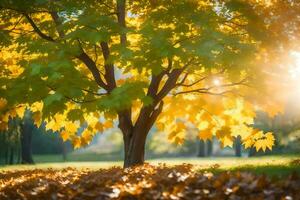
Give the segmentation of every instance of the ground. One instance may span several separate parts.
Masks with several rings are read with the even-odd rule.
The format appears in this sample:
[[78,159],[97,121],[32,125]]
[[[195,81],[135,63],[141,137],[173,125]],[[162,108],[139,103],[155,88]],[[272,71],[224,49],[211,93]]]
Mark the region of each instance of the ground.
[[77,162],[55,163],[45,163],[33,165],[29,165],[5,166],[0,169],[0,199],[198,199],[202,198],[211,199],[240,199],[240,197],[244,197],[260,199],[299,199],[298,191],[300,187],[300,156],[275,156],[271,157],[239,158],[221,158],[187,159],[186,158],[151,160],[145,166],[141,167],[124,170],[120,167],[122,162]]

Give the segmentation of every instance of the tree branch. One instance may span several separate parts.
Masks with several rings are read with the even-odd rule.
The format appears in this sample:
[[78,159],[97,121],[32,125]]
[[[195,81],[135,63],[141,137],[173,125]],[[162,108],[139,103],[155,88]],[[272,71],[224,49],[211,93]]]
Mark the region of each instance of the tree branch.
[[56,29],[60,38],[64,38],[65,35],[63,31],[58,28],[61,24],[62,26],[62,22],[59,17],[57,13],[58,12],[52,12],[50,13],[53,20],[56,26]]
[[[126,18],[126,0],[117,0],[117,12],[118,22],[121,27],[123,28],[121,29],[125,29],[126,27],[125,16]],[[126,39],[127,41],[126,34],[127,33],[121,33],[120,36],[120,40],[121,44],[126,45]]]
[[164,102],[163,104],[163,101],[159,101],[161,102],[159,103],[157,108],[153,110],[153,111],[150,116],[149,121],[149,125],[152,126],[161,112],[162,112]]
[[[64,98],[65,98],[75,103],[79,103],[80,104],[85,103],[89,103],[97,101],[99,99],[95,99],[80,101],[75,99],[64,94],[62,94]],[[57,91],[56,88],[52,87],[54,86],[47,85],[48,88],[53,91]]]
[[225,84],[218,86],[213,86],[209,87],[201,88],[190,90],[178,92],[174,94],[174,96],[182,94],[192,93],[196,93],[207,94],[221,96],[227,93],[234,93],[234,91],[232,90],[228,90],[220,92],[212,92],[211,90],[218,88],[224,88],[236,86],[240,85],[249,86],[245,83],[247,79],[248,78],[246,78],[237,82]]
[[194,60],[195,59],[192,59],[186,63],[184,67],[180,68],[174,69],[168,74],[168,78],[169,77],[162,89],[159,92],[156,97],[156,103],[160,101],[175,87],[176,87],[176,83],[178,79],[181,74]]
[[24,13],[23,14],[33,28],[36,33],[42,38],[48,41],[52,42],[56,41],[53,38],[45,34],[39,29],[35,23],[30,17],[28,14]]
[[110,52],[109,47],[107,43],[108,42],[102,42],[100,43],[102,50],[103,56],[105,61],[104,68],[105,68],[105,72],[104,77],[107,83],[108,92],[111,92],[115,87],[116,89],[116,83],[115,79],[114,68],[113,64],[110,64],[109,61]]
[[99,86],[107,90],[107,92],[109,88],[108,87],[104,82],[101,77],[98,69],[96,65],[92,59],[82,50],[82,53],[76,57],[84,63],[91,72],[94,78],[94,79]]
[[185,87],[190,87],[195,85],[202,81],[203,81],[212,76],[215,76],[221,74],[225,72],[225,69],[222,69],[220,72],[213,74],[208,75],[203,77],[192,83],[188,84],[184,84],[184,82],[186,77],[179,83],[175,85],[178,87],[180,86]]

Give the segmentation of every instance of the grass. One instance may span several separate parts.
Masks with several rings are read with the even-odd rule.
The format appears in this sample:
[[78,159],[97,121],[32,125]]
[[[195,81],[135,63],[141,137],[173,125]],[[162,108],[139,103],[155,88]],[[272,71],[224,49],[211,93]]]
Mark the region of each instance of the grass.
[[[296,160],[300,160],[300,155],[285,155],[283,156],[266,156],[246,158],[227,157],[199,158],[163,158],[159,159],[147,160],[150,164],[156,165],[160,163],[164,163],[168,165],[179,165],[184,163],[189,164],[193,164],[196,170],[205,171],[210,171],[216,173],[227,171],[245,171],[252,172],[256,174],[266,174],[271,176],[276,175],[284,176],[295,172],[300,175],[300,167],[299,162],[295,164],[292,164],[292,161]],[[62,157],[57,155],[35,156],[34,158],[37,164],[33,165],[20,165],[4,166],[0,167],[0,171],[14,170],[43,169],[52,168],[56,169],[60,169],[68,167],[73,167],[79,169],[88,168],[94,170],[101,168],[108,168],[114,166],[122,166],[122,161],[87,161],[89,162],[79,161],[84,157],[83,153],[82,155],[78,155],[77,159],[67,162],[63,162]],[[72,157],[69,156],[69,159],[77,155],[71,155]],[[87,157],[91,157],[93,155],[87,155]]]

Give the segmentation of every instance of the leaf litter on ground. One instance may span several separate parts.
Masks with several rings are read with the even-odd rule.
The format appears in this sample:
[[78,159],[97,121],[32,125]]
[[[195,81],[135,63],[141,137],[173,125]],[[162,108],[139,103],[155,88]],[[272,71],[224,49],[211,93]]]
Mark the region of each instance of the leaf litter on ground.
[[[65,168],[60,170],[48,169],[23,170],[15,171],[7,171],[0,173],[0,199],[27,200],[41,199],[64,200],[69,200],[94,199],[98,200],[107,199],[170,199],[174,200],[187,199],[257,199],[276,199],[295,200],[300,199],[299,189],[300,187],[300,176],[295,172],[284,178],[272,177],[262,175],[258,175],[245,171],[237,171],[233,172],[227,171],[216,173],[208,171],[203,171],[195,170],[194,166],[190,164],[185,164],[173,166],[168,166],[163,164],[157,165],[152,165],[146,164],[142,166],[125,169],[118,167],[114,167],[107,169],[92,170],[88,169]],[[212,166],[213,169],[219,166]]]

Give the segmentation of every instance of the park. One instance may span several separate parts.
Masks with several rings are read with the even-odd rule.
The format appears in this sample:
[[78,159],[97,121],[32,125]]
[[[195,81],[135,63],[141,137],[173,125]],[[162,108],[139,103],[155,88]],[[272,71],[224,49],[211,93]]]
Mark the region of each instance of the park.
[[297,0],[154,0],[145,1],[125,0],[26,0],[0,0],[0,199],[22,200],[35,199],[69,200],[92,199],[272,199],[300,200],[300,4]]

